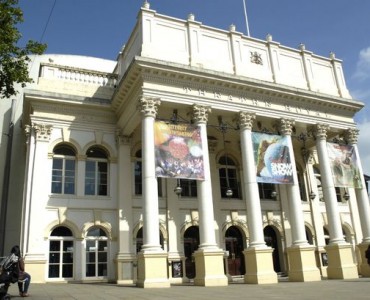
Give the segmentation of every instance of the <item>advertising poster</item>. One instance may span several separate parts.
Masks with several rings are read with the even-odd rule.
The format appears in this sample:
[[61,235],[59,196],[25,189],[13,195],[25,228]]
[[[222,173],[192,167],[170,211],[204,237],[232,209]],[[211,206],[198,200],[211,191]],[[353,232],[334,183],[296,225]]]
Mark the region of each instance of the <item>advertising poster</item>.
[[262,133],[253,133],[252,136],[256,168],[257,182],[263,183],[286,184],[290,184],[294,183],[292,166],[291,161],[291,154],[287,142],[287,137]]
[[203,153],[201,136],[199,127],[189,124],[169,124],[162,121],[155,121],[155,142],[156,164],[156,177],[163,177],[193,179],[200,180],[204,179],[204,174]]
[[359,176],[359,172],[356,154],[352,145],[341,145],[327,142],[327,146],[328,154],[330,162],[335,186],[338,187],[361,188],[361,181]]

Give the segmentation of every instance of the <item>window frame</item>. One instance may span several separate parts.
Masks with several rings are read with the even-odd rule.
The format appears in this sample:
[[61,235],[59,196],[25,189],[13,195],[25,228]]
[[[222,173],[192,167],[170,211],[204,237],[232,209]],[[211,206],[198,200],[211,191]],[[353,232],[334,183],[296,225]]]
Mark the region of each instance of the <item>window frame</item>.
[[[106,150],[95,146],[93,146],[88,149],[86,153],[87,157],[85,163],[85,169],[84,192],[84,196],[109,196],[109,187],[110,179],[109,174],[110,170],[108,154]],[[93,193],[87,193],[87,187],[88,185],[92,186]],[[95,151],[99,154],[95,156],[87,154],[91,151]],[[88,170],[88,166],[89,164],[93,165],[94,170]],[[105,167],[105,172],[100,170],[99,164],[100,165]],[[103,188],[103,193],[100,193],[102,187],[105,187],[105,191]],[[93,183],[88,182],[87,183],[88,179],[93,180]],[[103,182],[105,176],[105,183]],[[90,176],[87,176],[89,172]],[[90,175],[93,174],[93,176]]]
[[[51,194],[60,195],[76,195],[77,165],[76,151],[73,147],[67,144],[58,144],[53,148],[52,165],[51,192]],[[55,166],[57,161],[61,161],[61,168],[56,168],[59,166]],[[73,162],[73,170],[68,168],[68,164]],[[74,189],[70,192],[67,192],[70,185]],[[71,181],[67,181],[67,179],[71,178],[73,179]],[[54,153],[60,151],[65,153]],[[73,152],[74,156],[70,155],[71,152]],[[67,153],[69,149],[70,153]],[[58,178],[61,180],[55,180]],[[67,173],[70,172],[70,174]],[[60,185],[60,187],[57,186]]]

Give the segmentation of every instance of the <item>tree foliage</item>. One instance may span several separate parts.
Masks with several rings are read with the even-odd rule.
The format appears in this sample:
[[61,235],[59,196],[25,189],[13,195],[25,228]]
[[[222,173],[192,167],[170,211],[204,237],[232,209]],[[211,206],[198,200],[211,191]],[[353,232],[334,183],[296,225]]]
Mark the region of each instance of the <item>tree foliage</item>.
[[28,68],[28,64],[30,61],[29,54],[42,54],[46,48],[46,44],[42,44],[31,40],[27,42],[24,47],[19,46],[18,42],[22,36],[17,27],[18,24],[23,22],[23,12],[18,6],[18,0],[0,0],[0,98],[8,98],[17,94],[15,84],[18,83],[23,87],[33,80],[29,77]]

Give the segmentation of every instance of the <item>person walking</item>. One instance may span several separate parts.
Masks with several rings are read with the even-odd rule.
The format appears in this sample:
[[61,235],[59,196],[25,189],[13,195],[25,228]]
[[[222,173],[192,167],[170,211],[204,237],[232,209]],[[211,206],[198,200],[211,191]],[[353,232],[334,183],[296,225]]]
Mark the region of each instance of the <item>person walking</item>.
[[28,292],[29,284],[30,286],[31,277],[29,273],[25,272],[25,265],[24,260],[21,254],[19,246],[18,247],[17,245],[12,247],[11,252],[12,253],[18,257],[18,266],[19,272],[18,281],[18,285],[19,293],[21,297],[27,297],[29,296]]

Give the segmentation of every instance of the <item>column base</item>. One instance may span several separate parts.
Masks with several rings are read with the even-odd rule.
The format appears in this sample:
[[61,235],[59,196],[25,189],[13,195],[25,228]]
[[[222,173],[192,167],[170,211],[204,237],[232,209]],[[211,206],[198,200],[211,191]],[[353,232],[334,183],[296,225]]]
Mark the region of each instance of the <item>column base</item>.
[[359,268],[360,274],[364,277],[370,277],[370,266],[367,261],[367,259],[365,255],[365,251],[368,249],[369,243],[360,243],[362,244],[358,244],[357,246],[359,253],[360,257]]
[[194,284],[198,286],[228,286],[228,279],[224,273],[224,263],[223,261],[224,251],[219,249],[211,250],[203,250],[201,249],[194,252],[194,256],[196,269],[196,275],[194,279]]
[[351,245],[347,244],[335,244],[329,245],[324,247],[327,252],[328,256],[328,261],[327,274],[329,279],[349,279],[358,278],[358,271],[353,259]]
[[272,255],[273,249],[267,247],[265,248],[250,248],[243,251],[245,259],[246,272],[244,276],[244,282],[251,284],[270,284],[278,282],[278,278],[275,270],[274,272]]
[[167,253],[163,252],[140,252],[138,255],[138,260],[137,264],[138,272],[136,286],[144,288],[163,288],[170,287],[170,282],[168,278],[167,271]]
[[136,257],[129,253],[119,253],[116,258],[116,260],[115,258],[117,274],[116,272],[116,282],[119,284],[130,284],[134,283],[135,278],[136,274],[134,275],[134,271],[136,268]]
[[315,247],[311,246],[292,246],[287,248],[287,252],[289,264],[289,269],[288,276],[290,281],[296,282],[321,281],[321,275],[316,263],[315,251]]
[[27,273],[31,274],[33,283],[45,283],[45,279],[47,275],[45,272],[46,269],[45,266],[47,262],[45,258],[44,254],[27,254],[25,258],[25,267],[27,271]]

